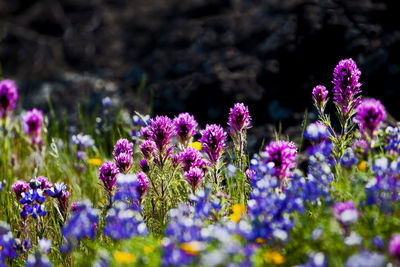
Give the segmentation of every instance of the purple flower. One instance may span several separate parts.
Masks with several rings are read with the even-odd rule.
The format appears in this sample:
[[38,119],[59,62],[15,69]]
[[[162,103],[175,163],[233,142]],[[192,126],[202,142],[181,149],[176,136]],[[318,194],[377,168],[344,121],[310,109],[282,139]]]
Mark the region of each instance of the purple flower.
[[364,140],[360,139],[362,140],[356,140],[352,146],[353,150],[357,156],[362,157],[360,156],[365,156],[368,152],[369,148],[369,144]]
[[77,145],[79,150],[83,150],[86,148],[87,148],[91,147],[95,145],[95,141],[93,139],[90,135],[84,135],[81,133],[72,136],[71,142],[73,145]]
[[357,109],[357,113],[354,120],[359,126],[360,130],[363,135],[368,134],[372,139],[375,132],[379,126],[386,117],[386,113],[384,107],[379,100],[371,99],[363,100]]
[[70,194],[68,191],[63,191],[59,197],[57,198],[58,206],[60,210],[64,217],[66,217],[66,215],[68,207],[68,202]]
[[351,148],[347,148],[344,152],[341,158],[340,159],[340,163],[344,168],[349,169],[354,165],[356,164],[358,160],[356,156]]
[[3,119],[4,118],[6,117],[8,112],[13,110],[16,108],[18,99],[18,90],[16,85],[13,80],[6,79],[1,81],[0,82],[0,115]]
[[213,124],[211,125],[206,125],[206,129],[201,131],[202,136],[200,140],[200,141],[202,145],[202,149],[207,155],[209,159],[213,164],[217,164],[218,160],[222,154],[223,147],[224,148],[227,137],[227,134],[224,132],[222,127],[218,125]]
[[152,141],[148,140],[144,140],[141,144],[140,146],[140,150],[142,153],[145,159],[149,159],[152,158],[155,150],[155,143]]
[[254,177],[256,173],[255,171],[251,169],[247,169],[245,172],[246,178],[247,176],[248,181],[252,182],[254,179]]
[[55,184],[54,187],[51,188],[46,190],[46,194],[54,198],[59,198],[66,190],[66,185],[63,183],[58,182],[58,183]]
[[114,147],[114,149],[113,153],[114,157],[116,157],[122,153],[125,153],[130,155],[131,157],[133,154],[133,149],[132,151],[133,145],[134,144],[130,142],[126,139],[119,139]]
[[143,126],[140,130],[140,136],[145,140],[149,140],[151,138],[152,134],[150,130],[150,127],[148,126],[144,127]]
[[230,112],[228,120],[228,124],[229,126],[228,131],[232,136],[236,136],[241,133],[242,133],[251,127],[250,122],[251,124],[251,118],[249,114],[248,107],[246,106],[242,103],[236,103],[233,108],[230,109]]
[[117,167],[121,173],[127,173],[129,170],[131,166],[131,163],[132,155],[127,153],[120,153],[119,155],[114,157],[115,163]]
[[148,161],[145,159],[141,159],[143,160],[140,160],[139,164],[139,168],[145,173],[146,173],[150,171],[150,167]]
[[34,108],[30,111],[27,111],[24,115],[22,119],[22,126],[25,132],[31,136],[32,142],[34,144],[39,143],[39,145],[42,141],[41,139],[42,135],[41,126],[42,126],[43,118],[42,111]]
[[113,188],[116,182],[116,177],[118,173],[119,175],[119,171],[115,164],[111,162],[104,162],[102,166],[99,171],[99,179],[103,181],[103,183],[104,187],[109,194],[111,194],[113,190]]
[[35,178],[40,184],[40,188],[43,190],[47,189],[52,187],[53,185],[49,180],[48,182],[48,178],[43,176],[40,176]]
[[158,151],[159,155],[163,155],[166,152],[168,156],[169,155],[171,151],[170,142],[171,139],[175,133],[175,129],[173,125],[172,120],[166,116],[156,116],[156,118],[155,119],[151,119],[151,124],[150,122],[149,128],[151,135],[151,140],[155,143],[156,147],[157,152]]
[[361,100],[361,96],[359,95],[361,92],[361,83],[359,83],[359,80],[361,73],[356,64],[352,59],[345,59],[341,60],[335,68],[333,74],[334,78],[332,82],[334,85],[333,92],[334,96],[333,98],[335,103],[341,108],[342,114],[346,117],[358,106]]
[[306,128],[305,135],[304,133],[305,138],[317,143],[326,140],[328,140],[330,136],[330,133],[328,129],[323,123],[319,122],[316,122],[311,124]]
[[204,174],[203,170],[198,167],[195,166],[190,168],[189,171],[185,172],[185,177],[187,181],[191,187],[192,188],[192,192],[195,193],[195,191],[197,188],[204,175]]
[[203,159],[202,158],[200,153],[195,149],[191,147],[189,147],[179,154],[179,160],[183,165],[183,169],[186,173],[190,168],[194,166],[202,168],[208,165],[209,165],[208,162]]
[[179,117],[174,118],[173,122],[177,136],[180,142],[184,144],[187,144],[192,137],[196,134],[196,128],[198,124],[193,116],[188,113],[182,113],[177,116]]
[[358,219],[358,212],[354,205],[354,204],[350,199],[349,201],[336,203],[333,208],[334,214],[335,219],[337,220],[344,225],[348,225],[353,223],[357,221]]
[[285,141],[272,141],[267,147],[266,145],[265,151],[267,154],[266,163],[270,162],[274,163],[275,172],[275,176],[282,180],[287,177],[291,175],[291,169],[296,166],[297,149],[293,142]]
[[321,85],[317,85],[317,86],[313,88],[312,94],[314,103],[319,110],[323,110],[325,107],[327,100],[328,91],[325,86]]
[[29,189],[29,184],[27,182],[18,180],[19,181],[14,182],[13,186],[12,184],[12,189],[14,192],[18,200],[20,200],[22,197],[22,193],[27,192]]
[[149,182],[148,178],[146,174],[142,172],[137,172],[138,188],[138,190],[141,198],[144,194],[145,194],[149,186]]
[[400,258],[400,234],[393,235],[389,242],[388,249],[389,253],[395,257],[398,258]]

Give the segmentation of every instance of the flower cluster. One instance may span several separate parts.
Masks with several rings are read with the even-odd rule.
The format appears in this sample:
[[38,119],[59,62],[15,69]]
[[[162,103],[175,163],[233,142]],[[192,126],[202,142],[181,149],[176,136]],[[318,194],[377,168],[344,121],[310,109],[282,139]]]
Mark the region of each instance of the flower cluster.
[[207,155],[210,162],[215,165],[217,164],[222,154],[223,149],[224,149],[227,136],[222,127],[214,124],[210,125],[207,125],[205,130],[200,131],[201,135],[202,135],[200,141],[202,145],[202,149]]
[[272,141],[269,145],[265,147],[265,152],[266,154],[264,159],[266,163],[273,162],[275,171],[275,176],[282,180],[287,177],[291,175],[291,170],[296,166],[297,150],[294,143],[287,141]]
[[103,182],[103,186],[107,193],[111,196],[114,186],[116,182],[117,176],[119,174],[119,170],[115,164],[111,162],[104,162],[102,166],[99,171],[99,179]]
[[379,126],[383,121],[386,117],[386,113],[384,107],[379,100],[371,99],[367,99],[363,101],[358,107],[356,116],[354,120],[358,125],[363,136],[367,135],[373,139],[375,133]]
[[175,135],[176,131],[172,120],[166,116],[156,116],[156,118],[152,119],[148,129],[149,133],[149,139],[154,142],[156,150],[160,158],[158,159],[160,160],[159,164],[163,165],[164,159],[168,157],[172,151],[173,147],[171,143],[171,138]]
[[354,204],[350,199],[349,201],[343,202],[339,202],[337,203],[333,206],[334,216],[337,221],[344,225],[349,225],[357,221],[358,219],[358,212],[354,205]]
[[132,118],[132,122],[133,128],[131,131],[131,133],[132,139],[134,143],[138,142],[140,138],[140,132],[141,128],[147,126],[150,122],[150,116],[148,115],[141,116],[135,115]]
[[400,152],[400,127],[396,127],[388,126],[385,131],[386,135],[386,139],[387,143],[385,147],[385,150],[391,153],[395,154],[399,154]]
[[85,150],[88,148],[92,147],[95,145],[95,141],[93,139],[90,135],[83,135],[81,132],[80,134],[74,135],[72,137],[71,141],[72,145],[76,145],[77,149],[76,152],[76,156],[78,160],[80,160],[85,159],[87,155],[86,154]]
[[196,133],[196,129],[198,125],[198,124],[193,116],[188,113],[181,113],[175,118],[174,118],[173,122],[178,140],[186,147],[189,143],[191,139]]
[[114,147],[113,156],[114,154],[114,160],[116,165],[121,173],[126,173],[130,170],[132,160],[133,152],[132,147],[133,149],[133,143],[131,143],[126,139],[119,139]]
[[327,102],[328,101],[327,97],[328,95],[328,91],[325,86],[321,85],[316,85],[318,86],[314,87],[312,93],[314,104],[316,107],[319,112],[320,110],[320,113],[323,113]]
[[34,108],[34,109],[28,111],[23,115],[22,120],[22,127],[27,134],[30,135],[33,144],[40,144],[43,142],[42,139],[42,132],[43,114],[41,110],[38,110]]
[[15,240],[8,224],[2,221],[0,221],[0,266],[7,266],[6,263],[6,259],[13,259],[17,257],[18,255],[14,245],[15,244]]
[[14,81],[7,79],[3,79],[5,80],[0,81],[0,117],[5,118],[10,112],[16,108],[18,100],[18,90],[17,86],[14,82]]
[[333,99],[340,109],[344,117],[346,118],[357,108],[361,101],[361,96],[359,95],[361,92],[361,84],[359,81],[361,73],[353,59],[342,59],[335,68],[333,74],[334,77],[332,83],[334,84],[333,93],[334,96]]
[[[233,108],[230,109],[230,112],[228,120],[228,126],[229,126],[228,130],[229,134],[233,137],[234,141],[238,141],[239,135],[245,133],[245,130],[246,131],[251,128],[251,118],[249,114],[248,108],[246,105],[245,107],[243,103],[236,103]],[[246,137],[242,137],[243,139]]]

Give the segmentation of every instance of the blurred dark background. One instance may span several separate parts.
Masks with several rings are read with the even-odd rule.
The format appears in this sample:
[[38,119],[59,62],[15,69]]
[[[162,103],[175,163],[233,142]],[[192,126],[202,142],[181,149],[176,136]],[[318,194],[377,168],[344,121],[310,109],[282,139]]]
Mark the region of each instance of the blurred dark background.
[[319,83],[331,88],[332,72],[339,59],[353,57],[362,71],[363,95],[380,99],[394,117],[400,118],[398,103],[400,96],[400,21],[396,1],[364,0],[186,0],[85,0],[1,0],[0,5],[0,60],[3,77],[15,78],[19,84],[23,108],[39,107],[46,110],[49,98],[59,112],[76,113],[78,103],[87,99],[90,106],[98,104],[104,96],[110,96],[115,104],[146,113],[151,105],[154,114],[174,115],[180,112],[187,111],[195,115],[201,125],[212,122],[226,124],[229,108],[238,100],[248,105],[255,124],[254,131],[264,132],[267,124],[275,126],[279,120],[286,127],[298,125],[306,108],[311,108],[311,89]]

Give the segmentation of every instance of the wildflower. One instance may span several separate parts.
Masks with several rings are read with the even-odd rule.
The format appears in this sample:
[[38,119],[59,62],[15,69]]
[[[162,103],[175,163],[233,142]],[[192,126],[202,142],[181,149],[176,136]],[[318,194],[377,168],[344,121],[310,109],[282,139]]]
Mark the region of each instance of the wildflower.
[[277,251],[273,251],[269,250],[270,251],[266,251],[263,255],[263,258],[266,262],[271,263],[278,265],[283,264],[285,262],[285,258],[278,252]]
[[126,153],[132,156],[133,152],[132,147],[133,149],[133,143],[130,142],[126,139],[119,139],[114,147],[114,149],[113,153],[114,157],[116,157],[121,154],[124,153]]
[[112,106],[112,102],[110,97],[106,96],[108,97],[103,98],[102,101],[102,105],[104,108],[108,108]]
[[201,131],[200,131],[202,136],[200,140],[202,147],[203,151],[207,154],[208,157],[210,162],[214,165],[218,163],[220,156],[221,158],[223,148],[225,147],[225,143],[227,138],[226,134],[223,130],[222,127],[214,124],[210,125],[206,125],[206,129]]
[[344,243],[348,246],[351,246],[360,245],[362,241],[362,237],[355,232],[351,232],[349,236],[348,236],[344,239]]
[[5,80],[0,81],[0,115],[3,119],[4,118],[8,115],[8,113],[16,108],[18,99],[18,91],[17,86],[14,82],[14,81],[7,79],[3,79]]
[[336,203],[333,208],[334,212],[334,217],[341,223],[345,225],[348,225],[353,223],[357,221],[358,219],[358,212],[354,205],[354,204],[350,199],[349,201]]
[[333,93],[334,97],[333,98],[334,102],[340,107],[341,112],[346,119],[351,116],[352,111],[356,109],[360,103],[361,99],[360,92],[361,94],[361,84],[359,80],[361,73],[356,64],[352,59],[345,59],[341,60],[335,68],[333,74],[334,77],[332,83],[334,84]]
[[400,127],[392,127],[390,126],[385,129],[387,145],[385,146],[385,150],[390,152],[393,153],[399,153],[400,151]]
[[51,246],[51,240],[43,238],[44,239],[39,239],[38,241],[38,245],[39,249],[42,253],[46,253],[46,254],[50,252]]
[[144,173],[148,173],[150,170],[150,166],[147,160],[145,159],[143,159],[139,161],[139,167]]
[[116,167],[118,168],[121,173],[127,173],[129,170],[131,166],[132,155],[127,153],[120,153],[120,154],[114,157]]
[[151,135],[150,139],[154,142],[157,151],[160,156],[165,154],[169,155],[172,148],[170,142],[172,136],[176,133],[173,124],[172,120],[166,116],[156,116],[156,118],[151,120],[151,122],[149,126],[149,130]]
[[201,250],[203,250],[204,245],[202,242],[196,241],[191,241],[189,242],[185,242],[181,244],[181,249],[188,254],[191,255],[195,256],[198,255]]
[[81,133],[80,133],[76,135],[73,135],[71,139],[71,143],[74,145],[77,145],[78,149],[79,150],[83,150],[87,148],[89,148],[95,145],[95,141],[93,139],[90,135],[84,135]]
[[99,171],[99,179],[102,180],[104,187],[109,194],[111,194],[113,190],[113,188],[116,182],[116,177],[119,172],[119,171],[115,164],[111,162],[104,162],[102,166]]
[[250,169],[247,169],[245,172],[246,178],[247,176],[248,181],[252,182],[254,179],[255,174],[256,174],[254,170]]
[[0,266],[6,266],[5,261],[7,258],[12,259],[17,258],[18,254],[14,247],[15,241],[15,240],[11,231],[10,232],[10,227],[6,222],[0,221]]
[[14,192],[18,200],[20,200],[22,197],[22,193],[27,192],[29,189],[29,184],[24,181],[17,180],[19,181],[14,182],[13,186],[12,184],[12,189]]
[[6,181],[4,180],[2,181],[0,181],[0,193],[5,186],[6,184]]
[[363,157],[367,155],[369,148],[369,143],[362,139],[360,140],[356,140],[353,145],[352,148],[355,153],[358,157]]
[[198,125],[198,124],[193,116],[188,113],[182,113],[175,117],[173,121],[173,122],[177,136],[179,141],[186,146],[189,142],[192,137],[196,134],[196,129]]
[[358,170],[364,172],[366,171],[367,167],[367,162],[363,160],[363,161],[360,162],[357,166]]
[[324,124],[320,122],[315,122],[317,123],[313,123],[308,126],[307,127],[304,135],[305,137],[306,138],[312,141],[317,143],[325,140],[329,139],[330,135],[330,133],[328,129]]
[[140,198],[145,194],[149,186],[149,181],[147,175],[143,172],[137,172],[136,175],[137,175],[138,183],[138,189],[140,196]]
[[296,165],[297,150],[293,142],[286,141],[272,141],[267,147],[266,145],[265,151],[267,155],[265,159],[266,162],[273,162],[275,170],[275,176],[282,180],[286,177],[291,175],[291,169],[295,167]]
[[39,144],[43,141],[41,140],[42,136],[42,130],[41,128],[43,120],[43,115],[41,110],[34,109],[30,110],[32,111],[27,111],[24,115],[22,119],[22,126],[25,132],[31,136],[32,142],[34,144]]
[[327,99],[328,91],[325,86],[321,85],[316,85],[318,86],[314,87],[312,93],[314,104],[321,113],[323,113],[324,110],[327,102]]
[[190,147],[192,147],[198,151],[201,151],[202,147],[202,144],[198,141],[194,141],[196,142],[192,142],[189,146]]
[[148,254],[154,251],[155,249],[155,247],[150,245],[144,245],[143,250],[145,254]]
[[236,103],[233,108],[230,109],[230,115],[229,113],[228,123],[229,127],[228,130],[229,134],[233,136],[235,140],[236,139],[238,138],[239,134],[243,134],[245,131],[251,128],[251,118],[249,114],[248,108],[246,105],[245,107],[243,103]]
[[244,214],[246,211],[246,206],[241,204],[234,204],[232,208],[232,213],[229,217],[233,222],[238,223],[240,221],[242,214]]
[[89,164],[90,164],[97,167],[102,165],[102,160],[100,158],[97,157],[89,159]]
[[35,180],[37,180],[40,184],[40,188],[43,190],[47,189],[52,187],[53,185],[49,180],[48,182],[48,178],[43,176],[38,176],[40,177],[36,177]]
[[210,164],[207,161],[203,159],[201,155],[198,151],[191,147],[189,147],[184,149],[184,151],[179,154],[179,162],[181,162],[183,166],[184,167],[182,167],[185,172],[188,172],[191,167],[198,167],[202,169],[206,169],[204,168]]
[[384,247],[385,243],[385,241],[379,236],[375,236],[372,241],[373,244],[376,248],[381,249]]
[[367,135],[373,139],[375,133],[379,126],[383,121],[386,117],[386,113],[384,107],[379,100],[372,99],[368,99],[361,102],[357,109],[357,113],[354,120],[358,125],[363,136]]
[[191,187],[193,193],[195,193],[195,191],[197,188],[204,175],[204,173],[201,168],[194,166],[196,167],[191,167],[185,174],[186,181],[188,182]]
[[397,258],[400,258],[400,234],[394,234],[396,235],[392,236],[390,240],[389,239],[388,249],[389,253],[393,256]]
[[121,264],[130,264],[135,262],[136,260],[136,256],[133,254],[126,252],[121,251],[118,251],[114,252],[114,257],[117,262]]
[[347,148],[344,152],[340,161],[341,164],[344,168],[349,169],[354,165],[356,164],[358,160],[353,151],[351,148]]
[[140,150],[144,157],[144,158],[148,160],[152,158],[155,150],[155,143],[152,141],[148,140],[144,140],[141,144],[140,146]]
[[66,191],[66,185],[63,183],[58,182],[58,183],[55,184],[54,187],[45,190],[46,194],[54,198],[59,198],[62,194],[62,193]]
[[380,254],[372,252],[366,251],[362,251],[361,253],[355,254],[348,258],[345,264],[346,267],[381,267],[385,266],[386,260],[384,256]]

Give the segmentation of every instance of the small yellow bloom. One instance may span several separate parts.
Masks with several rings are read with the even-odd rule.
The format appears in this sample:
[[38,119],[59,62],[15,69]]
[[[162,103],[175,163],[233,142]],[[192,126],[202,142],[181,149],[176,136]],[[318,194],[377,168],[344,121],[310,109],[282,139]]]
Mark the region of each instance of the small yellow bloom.
[[121,251],[117,251],[114,253],[114,257],[117,262],[123,264],[127,264],[134,263],[136,260],[136,256],[133,254]]
[[153,246],[149,246],[145,245],[143,248],[145,254],[148,254],[154,251],[155,247]]
[[189,242],[186,242],[181,244],[181,249],[186,252],[186,253],[190,255],[194,255],[194,256],[199,254],[199,253],[202,249],[203,248],[203,244],[201,242],[197,241],[193,241]]
[[366,161],[361,161],[358,165],[357,167],[359,168],[357,169],[363,172],[365,172],[367,167],[367,163]]
[[196,142],[192,142],[189,146],[189,147],[193,147],[194,148],[198,151],[200,151],[202,148],[202,144],[198,141],[194,141]]
[[238,223],[240,221],[241,217],[242,214],[246,212],[246,206],[242,204],[234,204],[232,208],[232,212],[233,212],[229,217],[230,219],[236,223]]
[[94,166],[101,166],[102,164],[102,160],[99,158],[91,158],[90,160],[89,158],[89,163]]
[[2,248],[4,247],[0,246],[0,250],[4,249]]
[[236,213],[234,213],[229,216],[229,217],[233,222],[238,223],[240,221],[241,217],[241,215]]
[[263,255],[264,260],[269,263],[273,263],[279,265],[284,263],[285,261],[285,259],[279,252],[275,251],[266,251]]
[[256,240],[257,243],[261,244],[265,243],[265,239],[258,237]]

